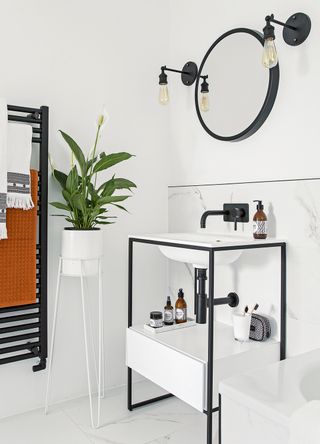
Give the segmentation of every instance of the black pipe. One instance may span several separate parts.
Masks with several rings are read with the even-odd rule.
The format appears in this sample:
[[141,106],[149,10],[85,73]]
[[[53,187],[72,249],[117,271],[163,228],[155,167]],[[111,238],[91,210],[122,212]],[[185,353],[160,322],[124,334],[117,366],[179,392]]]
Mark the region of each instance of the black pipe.
[[206,290],[207,270],[205,269],[198,269],[197,272],[198,287],[198,291],[196,299],[196,322],[200,324],[205,324],[207,319],[207,297]]
[[216,216],[225,215],[229,213],[229,211],[221,210],[208,210],[203,213],[200,220],[200,227],[202,228],[206,228],[206,221],[208,216]]
[[214,300],[214,304],[215,306],[220,305],[224,305],[228,304],[229,306],[233,308],[238,306],[239,304],[239,298],[237,294],[232,292],[233,293],[229,293],[227,297],[223,298],[215,298]]
[[198,270],[196,267],[194,270],[194,315],[198,314],[197,313],[197,303],[198,285]]

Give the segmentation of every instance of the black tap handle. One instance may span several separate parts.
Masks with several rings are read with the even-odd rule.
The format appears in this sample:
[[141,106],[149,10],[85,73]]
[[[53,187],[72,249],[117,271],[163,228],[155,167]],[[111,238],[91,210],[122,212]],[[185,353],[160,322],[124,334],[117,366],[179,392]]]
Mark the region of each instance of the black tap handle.
[[236,216],[234,219],[234,231],[237,231],[237,227],[238,219]]

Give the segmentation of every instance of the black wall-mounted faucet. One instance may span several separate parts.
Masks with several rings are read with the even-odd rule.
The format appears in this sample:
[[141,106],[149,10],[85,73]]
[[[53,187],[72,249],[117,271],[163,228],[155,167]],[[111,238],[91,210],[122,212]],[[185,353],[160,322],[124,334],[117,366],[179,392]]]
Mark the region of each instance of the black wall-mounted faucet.
[[209,210],[204,212],[201,217],[200,224],[200,228],[206,228],[206,221],[209,216],[223,216],[223,220],[226,222],[234,222],[234,230],[237,231],[237,222],[249,222],[249,205],[246,203],[239,204],[237,203],[233,203],[229,204],[223,204],[223,210]]

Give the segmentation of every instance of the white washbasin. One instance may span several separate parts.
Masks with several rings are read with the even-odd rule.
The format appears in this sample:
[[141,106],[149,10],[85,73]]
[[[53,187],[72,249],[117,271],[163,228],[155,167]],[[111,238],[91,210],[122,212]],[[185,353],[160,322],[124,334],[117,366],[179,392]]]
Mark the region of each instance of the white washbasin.
[[[210,233],[204,232],[206,233],[168,233],[168,240],[175,241],[178,243],[183,243],[195,245],[216,246],[228,245],[238,243],[240,236],[229,236]],[[175,261],[192,264],[195,268],[208,268],[209,264],[209,256],[208,252],[190,249],[186,249],[162,246],[159,246],[160,251],[168,258]],[[240,257],[242,250],[233,250],[229,251],[215,252],[215,265],[220,265],[229,264],[235,261]],[[248,240],[247,238],[242,237],[241,241]]]
[[[184,245],[197,246],[209,248],[230,247],[234,246],[239,247],[249,245],[274,243],[276,239],[256,240],[252,237],[240,235],[235,232],[231,234],[222,234],[210,233],[205,228],[198,232],[190,233],[168,233],[141,235],[130,235],[129,238],[144,240],[150,243],[167,243],[179,245]],[[159,245],[159,250],[168,258],[180,262],[192,264],[195,268],[208,268],[209,264],[209,255],[207,251],[201,251],[193,249],[181,248],[170,246]],[[237,248],[236,250],[220,251],[215,251],[215,265],[229,264],[235,261],[240,257],[243,250]]]

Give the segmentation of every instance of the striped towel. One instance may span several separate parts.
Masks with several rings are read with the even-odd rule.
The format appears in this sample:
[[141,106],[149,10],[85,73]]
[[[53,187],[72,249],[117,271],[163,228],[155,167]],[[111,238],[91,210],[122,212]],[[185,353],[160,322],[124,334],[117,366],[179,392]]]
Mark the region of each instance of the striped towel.
[[16,123],[8,123],[7,144],[7,179],[8,183],[7,194],[7,208],[18,208],[26,210],[33,208],[30,185],[30,165],[32,146],[32,129],[31,125]]
[[4,99],[0,98],[0,239],[7,239],[6,218],[6,210],[7,188],[7,129],[8,121],[7,108],[7,104]]
[[32,145],[32,126],[18,123],[8,123],[7,102],[2,98],[0,98],[0,239],[7,239],[6,216],[6,208],[18,208],[26,210],[33,208],[30,186],[30,165]]

